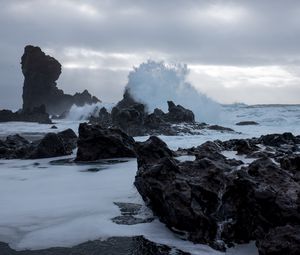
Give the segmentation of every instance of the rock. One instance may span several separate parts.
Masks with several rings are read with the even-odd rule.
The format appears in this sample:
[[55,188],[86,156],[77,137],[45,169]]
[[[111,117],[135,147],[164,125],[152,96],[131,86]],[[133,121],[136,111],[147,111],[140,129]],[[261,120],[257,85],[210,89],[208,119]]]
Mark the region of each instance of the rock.
[[296,137],[291,133],[287,132],[288,133],[278,134],[272,134],[264,135],[260,137],[260,142],[265,145],[268,146],[275,146],[280,147],[281,145],[288,144],[286,145],[291,144],[300,143],[299,139]]
[[62,139],[64,146],[67,152],[71,154],[73,149],[75,149],[77,146],[77,136],[73,130],[69,128],[70,129],[67,129],[58,133],[57,132],[58,137]]
[[258,125],[260,124],[254,121],[242,121],[235,124],[239,126],[252,125]]
[[224,127],[217,125],[209,125],[207,128],[211,130],[222,131],[220,132],[224,131],[229,132],[234,132],[234,130],[230,128]]
[[26,159],[47,158],[61,156],[69,155],[76,146],[77,137],[73,130],[69,129],[58,133],[48,133],[40,140],[32,142],[29,141],[17,134],[15,135],[8,136],[5,141],[0,141],[0,158],[7,159]]
[[49,117],[49,114],[47,113],[44,105],[40,105],[42,106],[32,108],[31,110],[20,110],[16,112],[13,112],[9,110],[1,110],[0,113],[0,122],[18,121],[29,122],[37,122],[41,124],[51,124],[52,122]]
[[300,254],[300,226],[298,225],[293,226],[289,225],[273,228],[264,238],[264,239],[257,242],[258,249],[259,251],[259,255],[281,255],[285,254],[292,255],[296,255]]
[[165,116],[165,118],[168,121],[172,123],[177,123],[188,122],[186,123],[193,122],[191,123],[195,122],[195,118],[193,113],[192,111],[187,109],[180,105],[178,105],[176,106],[173,101],[168,101],[168,112]]
[[[300,204],[299,194],[300,190],[300,184],[294,176],[293,171],[289,172],[268,158],[261,158],[253,162],[248,166],[239,167],[244,163],[233,159],[228,159],[220,153],[223,149],[236,148],[242,153],[249,153],[259,149],[258,142],[264,141],[264,137],[257,139],[236,140],[208,142],[195,148],[179,152],[191,153],[197,157],[194,161],[178,162],[159,138],[151,139],[137,145],[138,169],[134,184],[144,200],[159,218],[163,222],[173,231],[194,242],[209,244],[216,249],[224,250],[226,246],[231,246],[235,243],[247,243],[253,240],[261,242],[272,229],[287,225],[295,226],[300,224],[300,216],[299,212]],[[294,136],[283,134],[279,140],[277,135],[270,135],[268,141],[276,139],[276,143],[281,145],[273,148],[277,151],[283,146],[283,140],[289,143],[294,140]],[[285,162],[288,168],[294,164]],[[284,156],[287,151],[280,151]],[[292,235],[291,242],[295,242]],[[292,247],[298,245],[293,243]]]
[[130,157],[135,157],[135,142],[133,138],[127,135],[119,129],[109,128],[106,129],[99,125],[94,125],[85,123],[81,123],[79,127],[79,132],[78,149],[77,154],[76,161],[93,161],[101,159],[113,158]]
[[73,152],[66,148],[66,147],[63,140],[62,140],[60,136],[54,133],[47,133],[44,137],[44,138],[37,142],[35,147],[33,151],[29,154],[28,158],[31,159],[46,158],[62,156],[71,154]]
[[176,249],[165,245],[157,244],[146,239],[142,236],[135,236],[133,237],[111,237],[104,240],[99,240],[89,241],[69,248],[61,247],[57,247],[39,250],[28,250],[18,251],[11,249],[7,243],[0,242],[1,255],[72,255],[113,255],[170,255],[174,254],[179,255],[189,255],[189,254]]
[[57,126],[54,125],[49,128],[51,129],[57,129]]
[[57,88],[56,80],[58,79],[61,73],[61,64],[54,58],[47,55],[38,47],[29,45],[25,47],[24,53],[21,59],[22,71],[25,78],[24,80],[23,93],[23,111],[31,111],[34,107],[38,107],[41,105],[45,105],[47,113],[54,115],[59,115],[68,110],[74,104],[81,106],[85,104],[90,104],[100,102],[97,98],[90,95],[86,89],[81,93],[77,93],[73,96],[66,94],[61,90]]

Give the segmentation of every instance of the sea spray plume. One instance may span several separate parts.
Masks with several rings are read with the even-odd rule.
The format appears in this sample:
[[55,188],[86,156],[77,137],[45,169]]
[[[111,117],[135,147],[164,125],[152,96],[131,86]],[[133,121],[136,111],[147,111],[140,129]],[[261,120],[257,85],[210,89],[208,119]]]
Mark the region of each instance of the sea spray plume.
[[195,89],[187,80],[189,70],[185,64],[176,64],[170,65],[163,62],[159,62],[148,60],[147,62],[142,64],[129,73],[126,88],[136,101],[146,104],[147,110],[151,113],[155,108],[159,108],[167,112],[167,101],[171,100],[187,108],[192,110],[195,114],[197,121],[201,121],[212,122],[217,120],[220,109],[220,105]]
[[110,112],[114,104],[108,103],[98,103],[94,104],[86,104],[83,106],[72,105],[66,117],[66,119],[71,120],[87,120],[92,116],[96,117],[98,115],[101,108],[104,107]]

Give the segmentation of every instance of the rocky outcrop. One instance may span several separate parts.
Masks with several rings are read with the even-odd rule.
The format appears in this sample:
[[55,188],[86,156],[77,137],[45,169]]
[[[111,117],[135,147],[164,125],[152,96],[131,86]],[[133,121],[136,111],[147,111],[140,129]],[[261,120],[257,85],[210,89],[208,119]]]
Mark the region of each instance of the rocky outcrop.
[[[215,128],[204,123],[195,122],[195,118],[193,112],[180,105],[175,105],[172,101],[168,101],[168,112],[166,113],[157,108],[152,113],[148,113],[145,105],[134,100],[127,89],[122,99],[112,110],[110,115],[105,108],[101,109],[99,116],[90,118],[90,123],[96,123],[101,125],[104,127],[114,127],[119,128],[123,131],[132,136],[155,135],[164,135],[193,134],[201,134],[201,130],[205,128]],[[218,126],[218,131],[234,131],[230,129]]]
[[134,139],[123,132],[119,129],[111,128],[104,128],[99,125],[93,125],[85,123],[81,123],[79,127],[79,132],[78,149],[77,154],[76,161],[93,161],[101,159],[113,158],[130,157],[136,157],[135,148],[135,143]]
[[29,141],[17,134],[8,136],[5,141],[0,141],[0,158],[5,159],[30,159],[45,158],[63,156],[72,154],[72,150],[76,148],[77,137],[73,130],[68,129],[58,133],[48,133],[40,140],[32,142]]
[[[296,254],[299,248],[297,235],[300,223],[300,183],[296,176],[297,172],[295,168],[297,160],[295,155],[290,159],[290,148],[297,145],[295,153],[300,151],[299,147],[300,139],[290,134],[286,133],[281,135],[277,134],[252,139],[208,142],[198,147],[176,152],[177,155],[185,153],[196,155],[196,160],[182,162],[178,161],[164,144],[157,138],[152,138],[136,147],[138,163],[138,170],[135,180],[135,186],[143,198],[157,216],[173,231],[194,242],[208,244],[217,249],[224,250],[235,243],[247,243],[253,240],[257,241],[260,254],[272,254],[272,244],[279,243],[274,254]],[[263,150],[272,151],[271,155],[267,154],[248,165],[237,159],[227,159],[221,152],[228,149],[236,151],[240,154],[245,156],[256,155]],[[265,147],[269,143],[273,144],[271,148]],[[289,253],[288,246],[294,251]],[[295,226],[292,231],[288,226]],[[286,243],[287,239],[290,244]]]
[[95,97],[91,96],[87,90],[85,90],[81,93],[76,93],[74,96],[66,94],[60,89],[58,89],[56,83],[62,71],[60,63],[54,58],[45,54],[39,47],[29,45],[25,47],[24,53],[21,59],[22,71],[24,77],[23,96],[23,111],[31,111],[34,107],[38,107],[41,105],[45,105],[47,113],[54,115],[59,115],[68,110],[74,104],[82,106],[82,105],[95,103],[100,101]]
[[16,112],[13,112],[9,110],[0,110],[0,122],[20,121],[27,122],[37,122],[41,124],[51,124],[52,122],[50,118],[49,119],[49,114],[47,113],[44,105],[42,105],[38,107],[34,107],[30,110],[20,110]]

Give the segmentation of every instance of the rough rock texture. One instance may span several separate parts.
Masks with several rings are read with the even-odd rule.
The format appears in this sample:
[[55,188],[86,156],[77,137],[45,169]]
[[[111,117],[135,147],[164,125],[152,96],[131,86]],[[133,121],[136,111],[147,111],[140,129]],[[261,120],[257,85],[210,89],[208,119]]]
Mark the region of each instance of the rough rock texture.
[[59,115],[68,110],[73,104],[80,105],[96,103],[100,101],[96,97],[92,97],[86,89],[81,93],[76,93],[74,96],[66,94],[61,90],[57,88],[56,82],[61,73],[61,64],[54,58],[45,54],[39,47],[29,45],[25,47],[24,53],[21,59],[22,71],[25,78],[23,89],[23,109],[25,112],[41,105],[45,105],[47,113],[55,115]]
[[[122,100],[112,109],[111,114],[108,113],[105,108],[100,110],[99,116],[90,118],[90,123],[97,123],[105,127],[114,127],[119,128],[128,134],[132,136],[153,135],[157,135],[161,134],[166,135],[193,134],[201,134],[201,130],[205,128],[214,128],[204,123],[195,122],[195,120],[193,112],[179,105],[175,105],[172,101],[168,101],[168,112],[166,113],[159,109],[155,109],[153,113],[148,113],[145,105],[134,100],[127,89],[125,92]],[[234,131],[230,129],[218,126],[217,131]]]
[[0,242],[0,247],[1,255],[170,255],[174,254],[179,255],[188,255],[188,253],[183,252],[179,250],[163,245],[157,244],[150,241],[141,236],[134,237],[111,237],[106,240],[102,241],[101,240],[89,241],[75,246],[70,248],[59,247],[40,250],[29,250],[17,251],[10,248],[7,244]]
[[[251,139],[207,142],[200,146],[186,150],[179,150],[176,155],[186,153],[196,155],[195,161],[178,162],[172,155],[167,148],[156,136],[143,143],[139,143],[137,147],[138,171],[135,180],[135,186],[156,215],[172,230],[194,242],[207,243],[216,249],[223,250],[234,243],[246,243],[256,239],[261,254],[274,254],[262,251],[269,249],[275,241],[274,236],[279,244],[276,249],[282,252],[277,254],[298,254],[296,253],[285,253],[286,245],[285,240],[290,240],[290,247],[298,247],[296,241],[299,237],[294,233],[299,233],[300,217],[300,183],[296,176],[299,171],[294,169],[297,163],[286,163],[292,150],[299,152],[300,139],[289,133],[277,134]],[[262,153],[263,157],[256,160],[249,165],[245,164],[241,161],[226,158],[221,152],[229,149],[235,151],[239,154],[247,156]],[[288,225],[295,226],[294,231],[276,232],[276,228]],[[261,149],[260,144],[265,146],[270,143],[274,145],[270,148]],[[290,162],[297,162],[295,154]],[[284,167],[278,165],[281,160]]]
[[130,157],[135,157],[135,143],[134,139],[123,132],[119,129],[109,128],[104,128],[98,124],[93,125],[85,123],[81,123],[79,127],[79,133],[78,148],[76,160],[79,161],[93,161],[101,159],[113,158]]
[[300,255],[300,226],[295,226],[287,225],[282,227],[278,227],[272,230],[265,236],[263,240],[259,241],[257,244],[259,248],[260,255],[286,255],[284,254],[293,255]]
[[73,130],[69,129],[58,133],[48,133],[40,140],[30,142],[24,138],[17,134],[15,135],[8,136],[5,141],[0,141],[0,158],[7,159],[28,159],[45,158],[61,156],[67,155],[71,154],[73,149],[75,149],[76,145],[77,137]]
[[39,107],[33,107],[30,111],[29,109],[25,110],[20,110],[16,112],[13,112],[9,110],[0,110],[0,122],[18,121],[31,122],[37,122],[41,124],[51,124],[52,122],[50,118],[49,119],[49,114],[47,113],[44,105],[40,105]]

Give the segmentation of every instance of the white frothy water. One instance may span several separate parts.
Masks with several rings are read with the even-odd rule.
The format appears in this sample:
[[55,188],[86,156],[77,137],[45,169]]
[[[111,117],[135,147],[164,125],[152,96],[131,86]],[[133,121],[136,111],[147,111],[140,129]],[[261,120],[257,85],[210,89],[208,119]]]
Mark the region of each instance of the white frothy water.
[[197,121],[215,122],[218,118],[220,110],[219,104],[215,102],[197,90],[187,80],[187,78],[189,71],[186,65],[177,64],[173,65],[169,65],[163,62],[156,62],[149,59],[147,62],[142,64],[129,73],[127,88],[134,99],[142,103],[146,104],[149,112],[152,112],[155,108],[159,108],[167,112],[167,101],[172,100],[175,104],[179,104],[193,111]]
[[83,106],[81,106],[73,105],[69,111],[69,112],[66,117],[67,120],[75,120],[73,121],[80,120],[87,120],[89,117],[98,115],[101,108],[104,107],[109,111],[111,110],[114,105],[115,104],[107,103],[98,103],[94,104],[86,104]]

